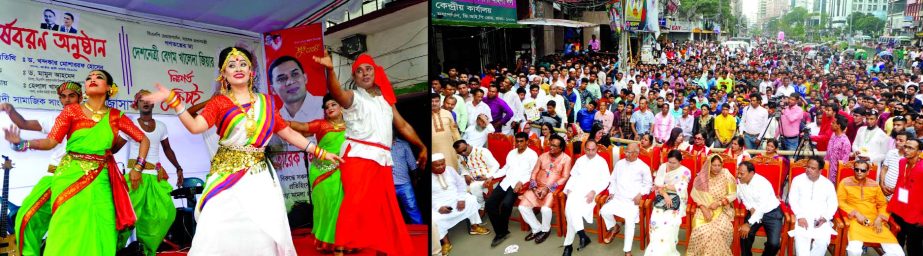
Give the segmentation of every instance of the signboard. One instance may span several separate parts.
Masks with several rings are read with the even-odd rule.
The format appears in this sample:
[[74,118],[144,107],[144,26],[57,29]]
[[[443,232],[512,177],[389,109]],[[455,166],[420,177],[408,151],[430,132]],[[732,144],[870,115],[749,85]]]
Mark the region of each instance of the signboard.
[[[111,74],[120,91],[106,103],[110,107],[129,112],[137,112],[130,108],[134,93],[142,89],[154,91],[154,83],[160,83],[169,88],[174,88],[185,104],[192,105],[209,99],[217,87],[215,80],[219,64],[217,55],[224,47],[235,46],[249,50],[256,56],[263,56],[257,38],[238,36],[232,36],[152,23],[127,17],[85,11],[31,1],[13,0],[0,0],[4,8],[0,8],[0,102],[11,103],[18,108],[47,109],[62,109],[55,90],[56,86],[65,81],[75,81],[82,84],[89,72],[96,69],[104,69]],[[163,113],[168,109],[165,103],[155,108],[155,113]]]
[[431,0],[431,16],[433,24],[481,25],[516,25],[517,21],[516,1],[512,0]]
[[645,10],[646,10],[646,0],[626,0],[625,11],[626,20],[632,30],[644,27],[644,19],[646,16]]
[[[327,81],[324,68],[312,58],[323,56],[324,52],[322,27],[319,23],[271,32],[264,34],[264,45],[266,53],[266,70],[268,86],[261,88],[262,92],[269,94],[275,101],[281,117],[286,120],[304,123],[323,118],[322,99],[327,92]],[[310,201],[309,190],[311,186],[306,165],[306,154],[296,147],[275,136],[270,142],[270,158],[277,171],[288,211],[292,212],[297,204],[307,205]],[[309,216],[305,215],[300,221],[290,214],[290,223],[305,223]],[[314,136],[308,137],[313,140]]]
[[672,32],[693,32],[693,30],[697,28],[696,23],[694,22],[687,21],[683,21],[669,20],[667,24],[668,30]]

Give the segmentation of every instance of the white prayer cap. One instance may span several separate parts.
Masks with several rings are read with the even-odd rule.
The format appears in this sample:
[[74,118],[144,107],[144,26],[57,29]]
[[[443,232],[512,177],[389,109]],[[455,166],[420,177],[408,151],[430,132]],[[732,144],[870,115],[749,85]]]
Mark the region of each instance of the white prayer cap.
[[434,161],[444,160],[445,158],[444,154],[440,153],[436,153],[431,155],[431,161],[436,162]]

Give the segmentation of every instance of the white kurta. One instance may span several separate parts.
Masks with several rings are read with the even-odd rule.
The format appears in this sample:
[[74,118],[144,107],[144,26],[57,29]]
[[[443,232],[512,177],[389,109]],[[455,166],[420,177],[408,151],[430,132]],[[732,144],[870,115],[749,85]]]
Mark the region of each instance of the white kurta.
[[884,131],[877,127],[870,131],[865,127],[860,127],[857,131],[857,133],[852,145],[852,150],[855,152],[863,152],[869,155],[870,161],[880,167],[885,155],[888,152],[891,138],[884,133]]
[[513,116],[507,123],[503,125],[502,129],[502,133],[507,134],[512,134],[513,127],[511,126],[513,122],[518,122],[523,125],[525,119],[524,115],[525,111],[523,104],[521,100],[519,100],[518,94],[514,91],[510,91],[502,95],[503,99],[506,103],[513,111]]
[[505,190],[514,187],[518,183],[525,185],[527,185],[531,177],[532,172],[538,159],[537,153],[530,148],[526,148],[524,152],[520,154],[517,149],[513,149],[507,154],[506,165],[495,173],[494,176],[498,178],[505,177],[498,185],[500,188]]
[[[392,124],[393,118],[392,106],[380,95],[372,97],[365,89],[353,90],[353,101],[351,107],[343,109],[343,116],[347,128],[345,136],[348,138],[341,148],[340,156],[354,157],[366,159],[374,161],[382,166],[392,166],[393,160],[390,151],[378,147],[355,142],[349,139],[353,139],[381,145],[385,147],[390,148],[393,142]],[[347,146],[351,148],[348,155],[344,155]]]
[[[815,181],[811,181],[806,174],[801,174],[793,179],[790,190],[788,200],[796,219],[796,224],[793,229],[787,233],[793,237],[802,237],[812,239],[818,239],[829,240],[831,235],[836,233],[832,228],[831,221],[838,208],[838,200],[834,184],[828,179],[822,176]],[[805,218],[809,224],[807,229],[797,226],[797,219]],[[821,218],[825,219],[826,223],[816,228],[814,226],[815,221]]]
[[[608,165],[604,159],[598,155],[592,158],[590,158],[585,155],[578,158],[571,170],[571,175],[567,183],[564,188],[564,192],[567,193],[567,199],[565,212],[569,219],[572,216],[581,216],[587,223],[593,223],[593,210],[596,206],[595,195],[599,193],[608,186],[607,177],[609,176]],[[583,223],[579,221],[569,222],[582,231]],[[594,199],[587,203],[586,195],[592,191],[594,194]]]
[[[466,192],[464,179],[451,167],[447,166],[445,172],[441,174],[432,173],[432,188],[431,190],[433,223],[438,226],[438,234],[440,239],[445,237],[449,229],[453,227],[463,220],[467,219],[471,220],[471,224],[480,224],[481,220],[477,210],[475,198]],[[453,208],[449,214],[442,214],[438,212],[439,208],[446,206]],[[465,209],[461,210],[457,209],[457,205],[458,201],[465,201]]]
[[600,210],[601,214],[607,214],[619,216],[636,224],[639,220],[639,206],[634,203],[633,199],[640,194],[642,195],[650,192],[652,185],[652,177],[650,167],[639,159],[629,163],[627,159],[622,159],[615,164],[613,172],[610,177],[609,186],[610,199]]
[[473,105],[473,102],[466,102],[468,118],[468,127],[476,126],[476,121],[479,115],[484,114],[487,118],[488,124],[493,121],[492,118],[491,111],[488,105],[481,101],[477,106]]

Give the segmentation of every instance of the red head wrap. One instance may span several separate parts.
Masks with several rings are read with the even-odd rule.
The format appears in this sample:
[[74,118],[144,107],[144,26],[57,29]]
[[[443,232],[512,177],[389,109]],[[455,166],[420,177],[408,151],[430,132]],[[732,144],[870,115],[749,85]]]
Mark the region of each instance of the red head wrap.
[[383,67],[376,64],[370,55],[366,54],[361,54],[355,61],[352,66],[352,71],[354,75],[357,70],[361,64],[367,64],[371,65],[374,69],[375,76],[373,83],[379,87],[382,95],[388,103],[392,105],[396,102],[396,98],[394,94],[392,84],[388,79]]

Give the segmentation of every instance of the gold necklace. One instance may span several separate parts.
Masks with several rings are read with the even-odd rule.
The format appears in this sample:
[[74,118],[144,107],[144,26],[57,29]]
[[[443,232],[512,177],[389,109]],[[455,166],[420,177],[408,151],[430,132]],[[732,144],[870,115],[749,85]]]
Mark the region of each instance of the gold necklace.
[[84,105],[87,109],[91,111],[92,115],[91,119],[95,122],[99,122],[104,114],[107,113],[103,110],[95,110],[91,108],[88,104],[89,103],[84,103]]
[[245,127],[248,137],[252,137],[255,132],[256,128],[256,123],[255,118],[250,110],[253,110],[253,106],[255,103],[255,97],[252,92],[249,93],[251,106],[248,110],[244,110],[244,108],[239,104],[234,95],[232,91],[229,96],[235,106],[246,116],[246,120]]
[[345,128],[345,121],[333,122],[335,121],[328,121],[331,125],[334,130],[341,130]]

